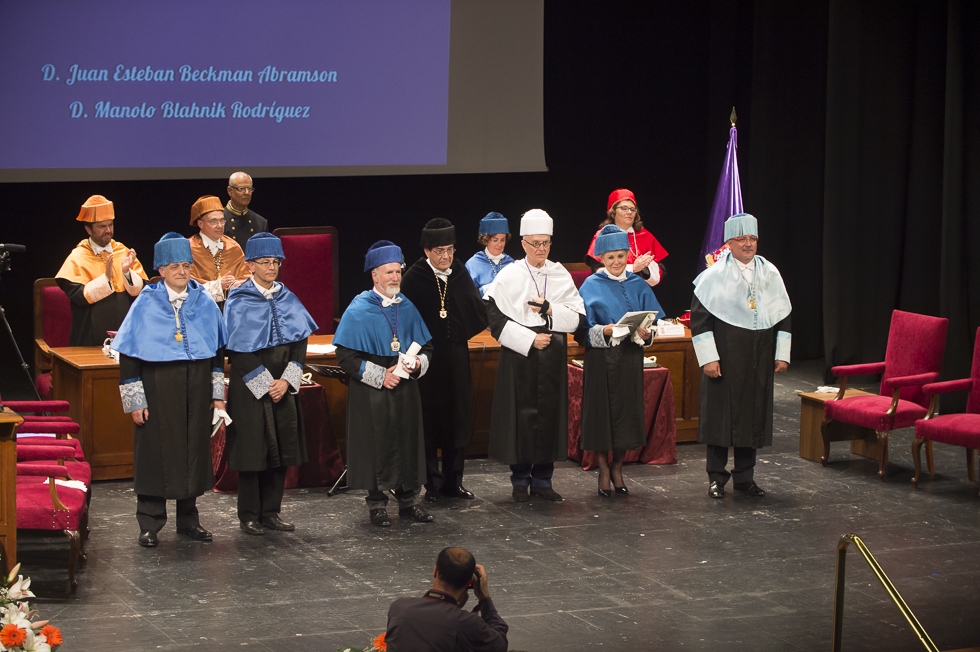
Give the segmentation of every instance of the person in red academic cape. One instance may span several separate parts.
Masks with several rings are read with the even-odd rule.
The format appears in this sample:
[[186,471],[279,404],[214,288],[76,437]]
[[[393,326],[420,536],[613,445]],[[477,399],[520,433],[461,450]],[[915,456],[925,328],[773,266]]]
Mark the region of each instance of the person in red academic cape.
[[651,233],[644,228],[633,191],[626,189],[617,189],[610,194],[607,203],[607,215],[594,235],[584,260],[595,273],[603,269],[603,264],[594,251],[596,240],[606,225],[615,224],[628,234],[629,244],[626,270],[641,277],[651,287],[656,286],[661,281],[664,271],[661,261],[669,254]]

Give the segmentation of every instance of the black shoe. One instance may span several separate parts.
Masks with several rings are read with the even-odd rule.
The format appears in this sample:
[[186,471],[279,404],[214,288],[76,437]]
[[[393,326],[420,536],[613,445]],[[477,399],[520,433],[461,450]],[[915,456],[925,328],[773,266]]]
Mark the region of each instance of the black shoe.
[[709,496],[716,499],[720,499],[724,498],[725,494],[724,490],[724,486],[719,484],[716,480],[710,483],[708,492]]
[[763,497],[766,495],[764,490],[761,489],[754,481],[750,481],[749,483],[741,485],[733,485],[735,491],[753,497]]
[[409,517],[414,521],[422,523],[432,522],[434,518],[431,514],[427,513],[420,505],[413,505],[409,507],[398,510],[401,517]]
[[156,532],[144,530],[139,536],[138,541],[139,545],[150,548],[158,546],[158,540]]
[[525,485],[517,485],[513,487],[512,495],[513,499],[517,502],[527,502],[529,499],[529,486]]
[[550,501],[559,502],[563,502],[563,497],[559,494],[551,487],[532,487],[529,493],[533,496],[538,496]]
[[264,535],[265,531],[259,521],[252,520],[250,521],[240,521],[240,529],[247,534],[254,535]]
[[627,487],[625,485],[621,487],[614,487],[615,494],[618,495],[625,496],[629,495],[629,491]]
[[277,515],[272,517],[261,519],[261,525],[269,529],[279,531],[295,531],[295,525],[284,521]]
[[431,490],[427,488],[423,498],[425,502],[433,503],[439,501],[439,494],[436,490]]
[[446,496],[451,497],[467,499],[474,499],[475,495],[471,492],[461,485],[457,485],[454,487],[443,487],[442,493]]
[[210,542],[213,538],[212,533],[199,525],[188,528],[178,528],[177,533],[187,536],[195,541]]
[[370,519],[372,524],[381,527],[387,527],[391,525],[391,521],[389,519],[385,508],[370,509]]
[[609,489],[601,489],[601,478],[599,481],[599,486],[597,491],[599,497],[608,498],[612,497],[612,491]]

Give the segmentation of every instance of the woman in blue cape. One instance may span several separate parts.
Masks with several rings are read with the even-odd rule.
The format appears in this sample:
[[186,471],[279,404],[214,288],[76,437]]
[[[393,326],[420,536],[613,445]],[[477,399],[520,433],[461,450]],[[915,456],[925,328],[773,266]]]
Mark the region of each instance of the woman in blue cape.
[[465,265],[482,297],[486,288],[503,268],[514,263],[514,259],[502,251],[510,238],[509,225],[507,220],[502,214],[495,212],[490,212],[481,220],[479,228],[478,242],[486,248],[482,251],[478,252],[467,261]]
[[[598,495],[604,497],[611,497],[610,479],[618,495],[629,494],[621,475],[626,451],[641,448],[645,442],[643,391],[643,348],[652,342],[652,329],[638,328],[634,334],[614,334],[614,326],[627,312],[656,311],[656,317],[662,316],[662,310],[651,288],[638,276],[626,270],[629,245],[626,232],[615,225],[606,225],[595,240],[595,251],[605,268],[588,277],[579,290],[585,303],[588,331],[579,333],[575,338],[586,346],[584,372],[581,429],[581,449],[596,451],[599,463]],[[609,451],[613,452],[611,467],[609,461]]]

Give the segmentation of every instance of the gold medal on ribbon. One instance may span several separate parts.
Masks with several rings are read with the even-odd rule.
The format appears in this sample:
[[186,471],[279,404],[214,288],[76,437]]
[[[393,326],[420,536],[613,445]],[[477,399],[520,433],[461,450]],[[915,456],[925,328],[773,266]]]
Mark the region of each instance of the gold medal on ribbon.
[[175,334],[175,340],[178,342],[182,342],[183,338],[181,333],[179,332]]
[[439,317],[445,319],[447,316],[447,311],[445,310],[440,310],[439,315]]
[[400,344],[397,338],[397,336],[394,336],[392,341],[390,345],[391,350],[394,352],[398,352],[400,349]]

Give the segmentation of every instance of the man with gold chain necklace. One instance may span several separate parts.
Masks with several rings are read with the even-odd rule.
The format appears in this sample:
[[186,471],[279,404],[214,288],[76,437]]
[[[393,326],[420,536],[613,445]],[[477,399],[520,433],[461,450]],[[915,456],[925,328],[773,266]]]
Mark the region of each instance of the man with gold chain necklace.
[[92,195],[82,206],[77,219],[84,224],[88,237],[79,242],[65,261],[56,276],[57,283],[70,299],[72,317],[68,346],[101,346],[109,330],[117,330],[125,317],[134,298],[139,294],[147,277],[134,250],[113,239],[114,231],[114,204],[101,195]]
[[154,266],[164,279],[143,289],[122,324],[111,346],[120,353],[119,365],[121,405],[135,423],[133,469],[141,547],[157,547],[157,534],[167,521],[166,500],[176,500],[176,532],[197,541],[211,542],[212,534],[201,526],[195,499],[214,487],[210,439],[214,410],[225,410],[224,362],[225,328],[220,311],[198,283],[190,278],[191,251],[188,240],[176,233],[166,233],[154,247]]
[[225,224],[224,209],[219,199],[214,196],[202,196],[191,207],[190,224],[198,227],[201,231],[189,239],[193,256],[193,265],[191,269],[191,277],[204,286],[205,290],[218,304],[222,306],[230,289],[239,286],[251,276],[245,261],[243,250],[236,241],[224,234]]
[[[487,318],[485,305],[465,265],[454,257],[456,239],[454,226],[448,219],[436,218],[429,221],[422,231],[421,240],[424,255],[407,270],[402,280],[402,293],[415,305],[432,336],[433,353],[430,371],[419,380],[425,436],[427,477],[426,482],[426,501],[435,502],[440,495],[469,499],[475,496],[462,485],[465,451],[470,439],[470,407],[471,385],[468,340],[487,328]],[[438,449],[442,450],[442,469],[439,468]]]
[[423,426],[417,379],[427,374],[432,353],[429,332],[414,305],[400,293],[402,261],[401,248],[383,239],[371,246],[365,258],[364,271],[370,273],[373,287],[357,295],[344,312],[333,339],[339,366],[349,375],[347,422],[348,484],[353,489],[367,489],[366,499],[372,524],[383,528],[391,525],[386,509],[388,498],[385,492],[392,491],[398,501],[400,515],[421,523],[434,520],[419,504],[420,489],[425,479]]
[[[730,477],[736,491],[756,498],[766,494],[754,481],[756,449],[772,444],[774,373],[785,372],[790,360],[791,336],[791,304],[779,271],[772,263],[756,254],[759,232],[756,217],[739,213],[725,221],[724,236],[731,253],[713,264],[696,278],[691,313],[692,342],[703,373],[700,386],[698,441],[707,445],[706,469],[709,476],[709,496],[723,499],[725,485]],[[731,474],[726,469],[729,447],[734,447],[734,465]]]

